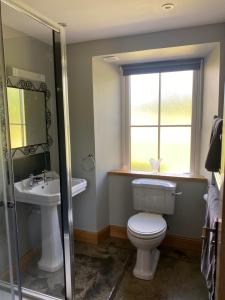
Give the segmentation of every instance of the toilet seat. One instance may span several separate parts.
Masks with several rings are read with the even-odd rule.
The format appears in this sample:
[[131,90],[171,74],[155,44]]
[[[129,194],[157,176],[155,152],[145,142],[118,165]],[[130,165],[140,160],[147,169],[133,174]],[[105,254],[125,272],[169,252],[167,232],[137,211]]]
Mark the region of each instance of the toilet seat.
[[162,216],[157,214],[147,213],[143,212],[135,215],[131,217],[128,221],[128,229],[131,234],[141,239],[152,239],[157,237],[164,233],[167,228],[167,226],[166,222]]

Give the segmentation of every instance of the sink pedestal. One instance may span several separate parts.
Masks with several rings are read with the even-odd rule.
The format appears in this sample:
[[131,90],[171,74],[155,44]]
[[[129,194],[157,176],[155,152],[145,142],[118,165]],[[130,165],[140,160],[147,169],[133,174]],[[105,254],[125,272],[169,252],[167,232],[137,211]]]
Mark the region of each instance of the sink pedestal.
[[40,260],[38,263],[38,267],[42,270],[50,272],[54,272],[60,269],[63,265],[63,255],[61,237],[59,223],[58,213],[56,204],[53,206],[41,206],[41,221],[42,243],[42,255]]

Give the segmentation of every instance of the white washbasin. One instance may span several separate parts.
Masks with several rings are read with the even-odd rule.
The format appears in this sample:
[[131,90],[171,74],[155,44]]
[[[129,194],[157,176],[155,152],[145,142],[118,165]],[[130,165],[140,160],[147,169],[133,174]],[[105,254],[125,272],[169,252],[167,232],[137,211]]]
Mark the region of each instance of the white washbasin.
[[[49,179],[45,183],[43,179],[39,183],[35,184],[31,187],[30,184],[30,179],[26,179],[21,181],[14,184],[14,186],[16,201],[26,203],[39,205],[41,209],[41,222],[42,244],[42,253],[41,258],[38,262],[39,269],[49,272],[54,272],[60,269],[63,265],[63,254],[59,222],[58,211],[57,207],[60,203],[60,181],[57,174],[54,172],[50,172],[46,175],[51,175]],[[84,179],[72,178],[72,197],[80,193],[86,189],[87,185],[87,181]]]
[[[60,204],[60,183],[59,178],[55,178],[47,181],[46,183],[42,181],[35,185],[31,188],[29,185],[29,179],[23,180],[14,184],[16,201],[21,202],[39,205],[42,206],[52,206]],[[87,181],[84,179],[72,178],[72,197],[80,193],[86,189],[87,185]]]

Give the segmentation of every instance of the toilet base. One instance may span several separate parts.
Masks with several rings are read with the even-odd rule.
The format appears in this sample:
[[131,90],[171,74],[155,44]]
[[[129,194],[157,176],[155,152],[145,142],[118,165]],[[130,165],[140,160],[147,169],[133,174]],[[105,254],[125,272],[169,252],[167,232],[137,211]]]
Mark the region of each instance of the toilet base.
[[133,271],[133,275],[138,278],[144,280],[149,280],[153,279],[157,266],[160,254],[159,250],[157,249],[156,248],[151,251],[144,249],[139,249],[141,248],[137,249],[137,256],[136,263],[135,267]]

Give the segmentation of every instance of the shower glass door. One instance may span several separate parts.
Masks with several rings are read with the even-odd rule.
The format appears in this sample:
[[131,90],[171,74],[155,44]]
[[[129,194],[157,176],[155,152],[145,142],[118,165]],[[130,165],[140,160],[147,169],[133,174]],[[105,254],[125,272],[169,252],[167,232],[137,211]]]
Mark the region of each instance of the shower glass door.
[[0,22],[0,299],[8,300],[21,299],[21,290],[19,270],[18,241],[17,243],[17,222],[15,208],[15,203],[13,195],[13,187],[11,162],[10,153],[10,146],[9,131],[7,125],[7,120],[8,116],[7,111],[6,84],[5,70],[3,50],[2,28]]
[[[3,94],[2,85],[1,83],[0,94],[0,107],[1,113],[0,120],[1,118],[0,127],[0,299],[8,300],[17,299],[21,296],[20,284],[19,277],[18,258],[17,251],[15,251],[18,247],[16,236],[16,221],[15,208],[13,204],[13,201],[10,196],[10,189],[12,192],[12,187],[9,180],[9,174],[10,170],[8,167],[8,159],[6,159],[6,135],[4,123],[5,122],[4,109],[4,99]],[[2,84],[4,80],[2,74],[2,63],[0,68],[1,76],[0,74]]]
[[[13,299],[18,299],[21,294],[19,278],[18,259],[18,255],[13,254],[13,249],[17,249],[16,241],[15,236],[15,215],[13,211],[14,207],[9,204],[10,203],[9,196],[6,190],[7,182],[6,171],[5,169],[6,165],[5,154],[2,147],[3,139],[2,134],[1,135],[0,158],[0,299],[9,300]],[[2,133],[2,128],[1,127],[0,133]]]
[[[6,271],[1,273],[16,287],[14,277],[18,277],[18,290],[21,290],[23,299],[73,299],[73,250],[72,227],[72,205],[70,179],[70,149],[68,125],[67,98],[67,86],[64,32],[62,27],[38,16],[38,14],[17,6],[11,1],[3,0],[1,4],[1,13],[5,77],[6,110],[8,119],[6,123],[10,139],[9,148],[10,174],[14,204],[10,218],[15,221],[14,231],[9,233],[12,238],[8,238],[6,253],[12,252],[12,257],[17,259],[17,263],[9,261],[8,265],[4,267]],[[6,262],[2,253],[0,251],[0,264],[2,259]],[[7,213],[4,221],[7,225]],[[14,246],[9,244],[16,241]],[[0,230],[5,227],[1,226]]]

